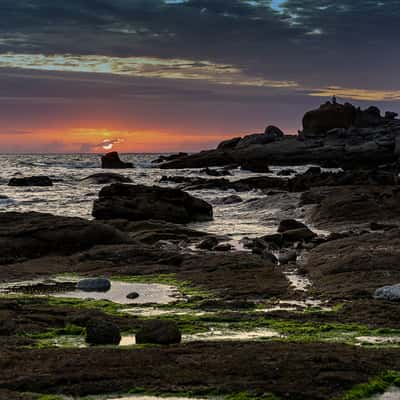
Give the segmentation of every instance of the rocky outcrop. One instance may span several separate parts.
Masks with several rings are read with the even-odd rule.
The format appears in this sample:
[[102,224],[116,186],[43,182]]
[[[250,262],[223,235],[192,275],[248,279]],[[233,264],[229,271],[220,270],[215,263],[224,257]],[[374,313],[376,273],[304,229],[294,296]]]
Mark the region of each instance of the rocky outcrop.
[[19,177],[11,178],[8,184],[8,186],[39,186],[43,187],[52,186],[53,184],[52,180],[49,177],[45,176],[33,176],[29,177]]
[[157,320],[152,320],[144,323],[142,327],[136,334],[136,343],[141,344],[153,344],[166,345],[180,343],[181,341],[181,333],[175,321]]
[[128,162],[124,162],[120,160],[119,155],[117,152],[110,152],[101,157],[101,167],[104,169],[118,169],[133,168],[134,166],[132,163]]
[[155,186],[151,187],[140,185],[113,184],[102,189],[99,194],[99,199],[95,200],[92,213],[95,218],[100,219],[124,219],[135,221],[153,219],[176,223],[186,223],[196,221],[204,221],[211,220],[213,215],[212,206],[203,200],[194,197],[179,189],[163,188]]
[[298,136],[282,135],[277,127],[269,127],[264,134],[255,134],[222,142],[216,149],[187,156],[174,161],[165,163],[161,168],[199,168],[231,164],[246,165],[287,165],[316,164],[329,167],[339,167],[350,168],[362,166],[376,166],[384,163],[396,161],[400,154],[400,120],[396,119],[396,113],[387,112],[383,117],[378,108],[372,107],[362,110],[349,104],[326,103],[319,108],[306,113],[303,119],[303,129]]
[[114,173],[98,173],[89,176],[85,178],[81,179],[81,182],[92,184],[96,184],[100,185],[104,184],[121,183],[130,183],[133,181],[128,177],[126,177],[122,175]]
[[0,264],[10,263],[27,258],[35,258],[47,255],[62,254],[68,254],[90,248],[95,245],[124,243],[127,239],[126,235],[111,226],[78,218],[63,217],[46,214],[31,212],[27,213],[7,212],[9,213],[0,213],[0,247],[2,250],[0,256]]
[[181,158],[184,157],[188,156],[188,153],[180,152],[179,153],[166,156],[163,155],[152,161],[153,164],[157,164],[165,162],[170,161],[176,160]]

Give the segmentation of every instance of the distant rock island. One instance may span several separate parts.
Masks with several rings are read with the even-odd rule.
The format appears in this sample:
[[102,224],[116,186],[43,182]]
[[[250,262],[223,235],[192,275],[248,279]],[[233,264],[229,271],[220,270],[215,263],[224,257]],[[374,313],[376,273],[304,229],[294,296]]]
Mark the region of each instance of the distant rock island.
[[397,117],[397,113],[387,111],[383,116],[377,107],[372,106],[364,110],[349,103],[339,104],[335,98],[316,109],[306,112],[302,121],[302,130],[296,135],[286,135],[278,128],[274,126],[268,126],[264,133],[253,134],[224,141],[215,149],[189,155],[182,154],[161,164],[161,168],[167,169],[178,168],[201,168],[226,165],[236,165],[255,172],[266,172],[269,165],[299,165],[311,163],[326,167],[341,167],[345,168],[364,167],[375,167],[383,163],[391,163],[397,161],[400,151],[400,121]]

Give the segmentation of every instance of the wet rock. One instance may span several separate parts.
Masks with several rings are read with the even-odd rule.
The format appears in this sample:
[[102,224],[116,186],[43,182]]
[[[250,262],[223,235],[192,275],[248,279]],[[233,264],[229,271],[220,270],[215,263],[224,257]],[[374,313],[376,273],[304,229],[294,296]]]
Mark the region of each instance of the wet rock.
[[86,327],[86,342],[95,345],[119,345],[121,338],[120,330],[117,325],[110,321],[102,319],[90,319]]
[[374,296],[373,296],[375,299],[393,301],[400,301],[400,284],[395,285],[391,286],[386,286],[379,288],[374,292]]
[[297,259],[297,255],[296,251],[292,250],[294,251],[286,251],[282,253],[279,254],[279,263],[283,265],[285,265],[291,262],[295,262]]
[[29,186],[37,186],[46,187],[54,185],[52,181],[49,177],[45,176],[32,176],[30,177],[19,177],[11,178],[8,184],[8,186],[22,186],[20,187]]
[[281,247],[283,242],[283,235],[280,233],[276,233],[278,234],[274,234],[266,235],[260,238],[262,240],[265,242],[270,243],[272,243],[279,247]]
[[307,228],[307,226],[303,223],[293,219],[287,219],[281,221],[278,228],[278,232],[281,233],[292,230]]
[[153,219],[176,223],[186,223],[194,221],[205,221],[212,220],[213,214],[212,206],[203,200],[196,198],[181,190],[169,188],[163,188],[155,186],[151,187],[140,185],[113,184],[102,189],[99,194],[99,199],[94,202],[92,215],[98,219],[125,219],[135,221]]
[[101,157],[101,168],[106,169],[119,169],[132,168],[134,167],[132,163],[128,162],[124,162],[120,160],[119,155],[117,152],[110,152]]
[[240,196],[236,195],[232,195],[220,199],[219,198],[217,204],[221,204],[226,205],[235,204],[243,202],[243,200]]
[[371,222],[370,225],[370,229],[373,231],[386,230],[398,228],[400,226],[393,224],[384,224],[375,222]]
[[81,290],[87,292],[107,292],[111,287],[111,283],[108,279],[104,278],[88,278],[79,281],[76,286],[76,289]]
[[278,260],[276,256],[272,253],[268,251],[265,250],[261,252],[261,257],[265,260],[273,264],[278,264]]
[[135,292],[133,292],[129,293],[126,297],[129,299],[138,299],[136,298],[140,297],[139,293]]
[[197,247],[200,249],[207,250],[211,250],[216,246],[218,245],[219,241],[216,237],[211,237],[207,238],[199,243]]
[[394,120],[398,115],[399,114],[395,112],[391,112],[387,111],[386,113],[385,111],[385,119]]
[[259,159],[251,160],[253,159],[249,159],[247,160],[243,160],[240,164],[240,165],[243,171],[244,170],[257,173],[266,173],[270,172],[268,165],[266,160],[257,160]]
[[228,243],[221,243],[214,247],[213,251],[226,252],[232,250],[232,245]]
[[302,228],[284,231],[282,235],[283,237],[283,241],[286,242],[297,242],[304,241],[306,242],[311,240],[315,238],[316,234],[306,227]]
[[78,218],[64,217],[41,213],[32,212],[26,213],[8,212],[10,213],[0,213],[0,247],[2,251],[0,255],[0,264],[15,262],[27,258],[35,258],[47,255],[64,255],[69,254],[90,248],[96,245],[124,243],[127,242],[127,236],[123,233],[112,227],[95,221],[91,221]]
[[153,344],[166,345],[180,343],[181,341],[181,333],[177,325],[174,321],[158,320],[146,321],[143,326],[139,330],[136,334],[136,343],[141,344]]
[[81,182],[100,185],[102,184],[123,183],[130,183],[133,181],[128,177],[126,177],[122,175],[114,173],[96,173],[98,174],[94,174],[82,179]]
[[230,170],[222,169],[224,170],[218,170],[207,168],[200,171],[200,173],[202,173],[206,174],[210,176],[220,177],[221,176],[229,176],[232,174],[228,171]]
[[289,176],[296,173],[296,171],[292,169],[285,169],[280,171],[276,174],[279,176]]

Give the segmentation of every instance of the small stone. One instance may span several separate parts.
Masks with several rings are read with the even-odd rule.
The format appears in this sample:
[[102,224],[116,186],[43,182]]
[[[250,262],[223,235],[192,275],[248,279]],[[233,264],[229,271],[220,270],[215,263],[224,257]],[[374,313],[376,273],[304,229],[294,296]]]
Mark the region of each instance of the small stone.
[[140,296],[139,293],[135,292],[131,292],[133,293],[129,293],[126,297],[129,299],[136,299]]

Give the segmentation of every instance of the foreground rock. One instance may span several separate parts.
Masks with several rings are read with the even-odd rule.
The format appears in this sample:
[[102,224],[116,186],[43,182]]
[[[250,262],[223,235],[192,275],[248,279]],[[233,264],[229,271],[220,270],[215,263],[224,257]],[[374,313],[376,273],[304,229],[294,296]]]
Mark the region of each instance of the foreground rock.
[[78,218],[63,217],[40,213],[31,212],[25,213],[10,212],[8,213],[0,213],[0,246],[1,250],[0,259],[0,264],[9,263],[21,260],[40,257],[45,255],[64,254],[68,254],[90,248],[95,245],[124,243],[127,239],[126,235],[110,226],[99,223]]
[[132,163],[128,162],[124,162],[120,160],[119,155],[117,152],[111,152],[101,157],[101,167],[104,169],[119,169],[132,168],[134,167]]
[[108,291],[111,287],[111,283],[108,279],[104,278],[88,278],[79,281],[76,286],[77,289],[80,290],[87,292],[104,292]]
[[382,117],[377,107],[371,107],[363,111],[349,104],[326,103],[318,109],[306,113],[303,119],[303,129],[298,136],[282,135],[277,128],[270,129],[268,133],[251,135],[222,142],[215,150],[205,151],[165,163],[161,168],[200,168],[232,164],[243,165],[247,164],[256,166],[275,165],[290,165],[315,164],[334,167],[375,166],[385,163],[395,162],[400,154],[400,141],[396,139],[400,134],[400,120],[396,119],[394,113],[387,113]]
[[145,322],[140,330],[136,334],[136,344],[153,344],[166,345],[180,343],[181,341],[181,333],[177,325],[174,321],[154,320]]
[[29,177],[21,177],[11,178],[8,184],[8,186],[37,186],[46,187],[54,185],[52,181],[49,177],[45,176],[33,176]]
[[86,342],[95,345],[117,345],[120,343],[121,337],[120,331],[117,325],[110,321],[102,319],[90,319],[86,327]]
[[126,177],[122,175],[114,173],[96,173],[98,174],[94,174],[82,179],[81,181],[85,183],[96,184],[100,185],[104,184],[121,183],[130,183],[133,181],[128,177]]
[[338,299],[371,299],[378,288],[397,284],[400,280],[400,271],[398,267],[400,260],[400,232],[397,228],[383,233],[367,233],[360,235],[355,235],[321,244],[311,251],[304,266],[312,281],[315,289],[326,297]]
[[317,204],[311,212],[308,219],[314,224],[322,228],[331,229],[345,229],[352,226],[369,226],[371,222],[378,222],[382,223],[386,222],[392,224],[395,222],[400,223],[400,187],[396,186],[352,186],[321,188],[315,188],[310,191],[305,193],[301,198],[305,199],[307,204]]
[[155,186],[151,187],[140,185],[135,185],[113,184],[102,189],[99,194],[99,199],[94,201],[93,212],[93,216],[98,219],[125,219],[133,221],[153,219],[176,223],[186,223],[194,221],[205,221],[212,220],[213,213],[211,205],[206,202],[178,189],[164,188]]

